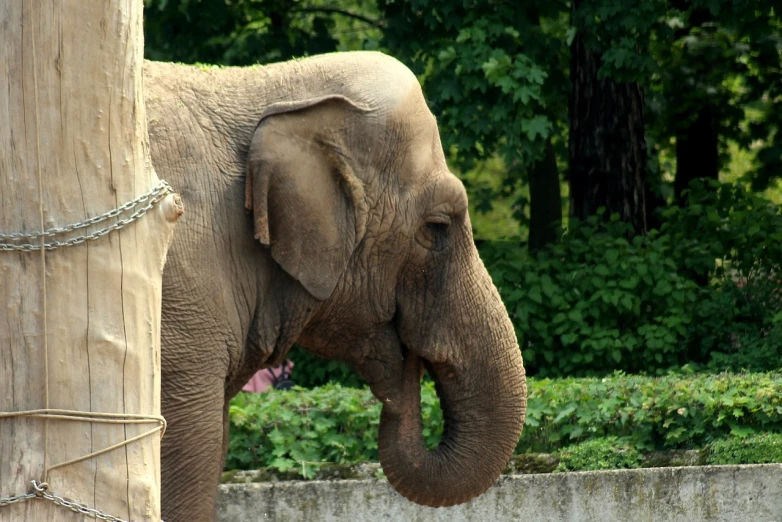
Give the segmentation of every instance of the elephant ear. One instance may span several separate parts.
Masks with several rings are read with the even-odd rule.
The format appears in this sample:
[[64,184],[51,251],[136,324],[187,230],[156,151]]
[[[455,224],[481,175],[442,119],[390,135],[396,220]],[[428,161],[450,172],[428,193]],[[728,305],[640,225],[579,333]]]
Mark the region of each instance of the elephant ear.
[[287,102],[271,106],[264,112],[254,134],[248,153],[245,207],[253,212],[255,238],[270,248],[273,259],[289,274],[301,283],[308,292],[319,300],[325,300],[332,294],[365,230],[367,210],[363,184],[352,169],[354,161],[348,148],[344,146],[346,132],[357,113],[368,111],[340,95],[297,102]]

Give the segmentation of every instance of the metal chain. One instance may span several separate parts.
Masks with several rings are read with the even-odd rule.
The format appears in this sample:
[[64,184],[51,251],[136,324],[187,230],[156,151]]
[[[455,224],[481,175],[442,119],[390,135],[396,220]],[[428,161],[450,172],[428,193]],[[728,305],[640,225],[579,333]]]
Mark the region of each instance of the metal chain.
[[118,220],[111,225],[92,233],[78,236],[62,241],[54,240],[43,244],[46,250],[75,245],[88,241],[98,239],[112,231],[120,229],[143,216],[149,210],[173,190],[167,182],[163,181],[148,192],[128,202],[117,208],[99,215],[71,225],[48,229],[44,232],[0,234],[0,251],[37,251],[41,248],[40,244],[28,243],[10,243],[6,241],[33,241],[42,237],[46,238],[70,232],[100,223],[130,210],[141,204],[146,203],[143,207],[139,208],[127,218]]
[[105,520],[111,522],[129,522],[124,519],[119,518],[88,507],[75,501],[71,501],[48,492],[48,484],[44,482],[40,484],[34,480],[32,482],[35,492],[21,495],[4,498],[0,498],[0,508],[16,503],[25,501],[36,498],[43,498],[77,513],[100,520]]
[[8,497],[0,497],[0,508],[16,503],[23,502],[29,499],[37,497],[35,494],[30,493],[26,494]]

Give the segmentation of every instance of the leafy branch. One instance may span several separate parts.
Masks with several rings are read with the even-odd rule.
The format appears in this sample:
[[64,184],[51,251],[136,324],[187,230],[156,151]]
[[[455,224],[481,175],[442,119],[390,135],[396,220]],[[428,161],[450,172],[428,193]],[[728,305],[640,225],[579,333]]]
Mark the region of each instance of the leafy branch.
[[385,20],[374,20],[358,13],[352,12],[345,9],[330,7],[303,7],[294,10],[294,12],[305,13],[337,14],[346,17],[361,21],[377,28],[382,28],[385,24]]

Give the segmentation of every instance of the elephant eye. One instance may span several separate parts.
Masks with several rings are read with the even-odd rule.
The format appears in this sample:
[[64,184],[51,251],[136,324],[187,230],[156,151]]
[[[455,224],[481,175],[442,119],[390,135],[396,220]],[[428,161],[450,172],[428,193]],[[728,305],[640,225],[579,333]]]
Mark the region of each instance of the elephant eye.
[[430,222],[427,222],[426,227],[434,233],[439,234],[446,233],[451,223]]
[[427,219],[424,225],[420,228],[416,238],[419,244],[428,250],[438,250],[443,246],[443,241],[446,237],[451,223],[451,218],[445,215],[433,216]]
[[451,217],[447,215],[443,214],[440,214],[429,217],[426,221],[426,225],[435,231],[447,231],[447,230],[451,223]]

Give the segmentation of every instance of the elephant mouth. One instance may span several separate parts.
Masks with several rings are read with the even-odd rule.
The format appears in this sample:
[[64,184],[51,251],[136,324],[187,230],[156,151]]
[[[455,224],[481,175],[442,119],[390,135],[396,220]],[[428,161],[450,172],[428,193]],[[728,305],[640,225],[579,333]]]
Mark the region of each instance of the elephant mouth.
[[[403,419],[407,419],[407,428],[423,431],[427,423],[433,423],[433,419],[424,417],[421,400],[421,392],[426,375],[434,384],[435,392],[439,407],[443,414],[442,420],[443,424],[442,435],[435,447],[428,447],[428,453],[435,453],[442,452],[445,448],[440,446],[441,442],[447,444],[449,440],[447,436],[449,428],[453,423],[454,418],[443,388],[443,379],[447,376],[452,377],[454,372],[447,364],[439,363],[434,363],[415,353],[403,346],[403,369],[401,389],[401,399],[403,410],[399,413]],[[430,431],[434,431],[435,426],[429,425]]]
[[[425,373],[428,373],[434,380],[434,372],[430,361],[416,354],[412,351],[403,343],[401,345],[402,357],[404,364],[403,382],[409,379],[416,379],[415,375],[417,374],[417,381],[420,382],[423,378]],[[410,376],[405,375],[409,370],[413,374]]]
[[399,419],[404,419],[406,429],[410,427],[410,423],[417,420],[420,422],[420,391],[424,374],[428,372],[430,376],[434,375],[431,365],[427,360],[413,352],[402,343],[400,347],[401,351],[401,356],[396,377],[379,383],[373,390],[383,403],[386,414]]
[[409,443],[420,442],[425,424],[433,422],[431,418],[424,418],[422,410],[421,393],[425,374],[433,381],[435,393],[442,415],[442,434],[436,446],[418,453],[419,458],[443,458],[451,451],[451,446],[455,441],[456,429],[462,416],[455,406],[457,402],[454,392],[449,393],[448,388],[453,385],[454,378],[459,372],[448,363],[433,362],[405,348],[403,350],[404,364],[401,397],[404,408],[402,419],[410,433],[417,432],[416,438]]

